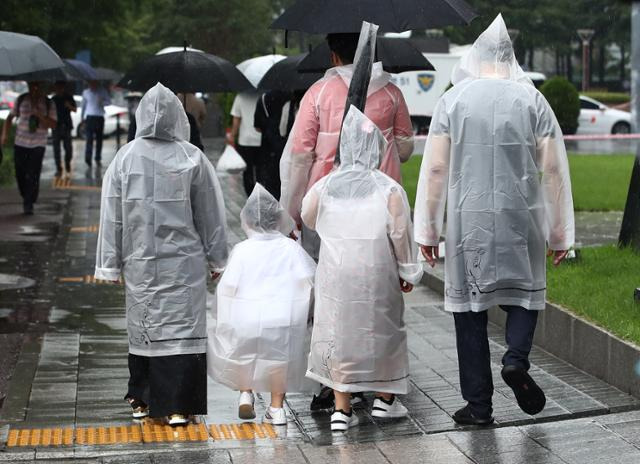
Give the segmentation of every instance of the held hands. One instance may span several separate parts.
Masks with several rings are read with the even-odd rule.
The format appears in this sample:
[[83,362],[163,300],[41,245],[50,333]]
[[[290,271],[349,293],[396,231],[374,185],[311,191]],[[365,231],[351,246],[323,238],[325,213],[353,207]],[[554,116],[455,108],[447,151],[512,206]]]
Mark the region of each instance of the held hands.
[[221,273],[219,272],[212,271],[211,274],[212,280],[215,281],[220,277]]
[[559,266],[561,262],[565,260],[568,254],[568,250],[555,250],[549,249],[547,253],[547,257],[553,256],[553,265],[557,267],[558,266]]
[[421,245],[420,248],[423,255],[428,264],[432,267],[435,267],[436,262],[439,258],[439,246],[427,246]]

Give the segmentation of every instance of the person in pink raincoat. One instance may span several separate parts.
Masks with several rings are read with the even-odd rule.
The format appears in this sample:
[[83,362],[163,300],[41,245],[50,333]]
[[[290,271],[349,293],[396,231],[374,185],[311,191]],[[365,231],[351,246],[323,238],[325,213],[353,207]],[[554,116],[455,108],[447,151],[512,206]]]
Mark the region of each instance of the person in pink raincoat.
[[[299,111],[280,163],[282,190],[281,203],[298,225],[302,226],[300,215],[303,197],[315,183],[330,173],[333,168],[346,101],[348,89],[353,72],[353,61],[357,47],[359,34],[329,34],[327,38],[334,67],[328,70],[324,76],[307,91],[300,104]],[[383,70],[381,62],[373,64],[365,111],[366,116],[381,130],[387,142],[387,148],[379,169],[397,182],[402,183],[400,165],[412,156],[414,146],[412,125],[406,103],[400,89],[391,83],[391,75]],[[313,258],[318,258],[319,240],[313,232],[302,228],[302,245]]]

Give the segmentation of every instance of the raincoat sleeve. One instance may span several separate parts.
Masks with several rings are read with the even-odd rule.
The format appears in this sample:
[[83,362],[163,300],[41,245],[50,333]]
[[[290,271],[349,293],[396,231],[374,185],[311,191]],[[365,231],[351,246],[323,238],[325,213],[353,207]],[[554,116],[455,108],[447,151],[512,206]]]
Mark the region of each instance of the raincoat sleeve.
[[301,211],[301,218],[306,227],[314,231],[316,227],[319,205],[320,195],[318,186],[323,182],[322,180],[313,186],[311,190],[307,193],[303,199]]
[[410,208],[406,194],[399,186],[392,189],[388,202],[388,208],[390,220],[388,226],[388,233],[394,251],[398,266],[399,276],[405,281],[415,285],[419,283],[423,273],[421,265],[417,261],[417,250],[413,239],[412,226],[410,215]]
[[574,212],[568,159],[560,127],[551,108],[542,95],[538,93],[538,122],[536,130],[536,147],[538,168],[541,173],[541,180],[544,200],[546,221],[546,236],[549,248],[553,250],[567,250],[574,246],[575,234]]
[[122,191],[121,177],[118,171],[117,157],[107,170],[103,179],[99,231],[96,254],[95,278],[100,280],[115,281],[120,279],[122,264],[122,233],[123,229],[122,214]]
[[283,154],[280,167],[282,183],[281,204],[298,225],[301,221],[301,214],[302,201],[308,187],[311,167],[315,158],[315,151],[319,128],[319,120],[316,112],[314,98],[312,92],[307,92],[300,103],[300,108],[291,133]]
[[411,121],[407,105],[402,93],[398,90],[397,94],[398,102],[394,122],[393,135],[394,133],[394,141],[396,145],[400,161],[403,163],[409,160],[413,153],[414,147],[413,127]]
[[443,100],[439,101],[434,112],[426,144],[418,182],[414,215],[415,227],[415,239],[420,245],[433,246],[438,246],[443,226],[448,187],[450,152],[451,143],[449,135],[449,123]]
[[195,228],[201,238],[207,260],[212,271],[219,272],[225,268],[229,252],[227,242],[225,208],[222,191],[214,168],[207,158],[201,154],[200,161],[192,181],[191,192],[191,201]]

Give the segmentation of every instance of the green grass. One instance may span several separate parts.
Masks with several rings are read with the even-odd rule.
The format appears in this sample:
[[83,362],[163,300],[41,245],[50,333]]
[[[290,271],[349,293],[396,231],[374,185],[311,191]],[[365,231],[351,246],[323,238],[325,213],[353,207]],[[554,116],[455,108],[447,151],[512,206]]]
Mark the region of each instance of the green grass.
[[549,265],[547,280],[548,291],[547,298],[551,301],[562,305],[575,313],[608,330],[620,337],[640,345],[640,302],[634,302],[633,294],[635,288],[640,287],[640,254],[633,252],[630,248],[620,249],[612,245],[594,248],[582,248],[580,259],[574,262],[564,263],[557,268]]
[[[8,146],[2,147],[3,159],[0,165],[0,186],[11,186],[15,181],[13,155],[13,138],[15,134],[15,129],[12,128],[7,145]],[[5,120],[0,119],[0,129],[1,131]]]
[[587,92],[581,92],[581,94],[590,97],[603,103],[607,105],[613,105],[613,106],[629,102],[631,98],[630,99],[630,94],[626,93],[618,92],[594,91],[589,91]]
[[[624,209],[633,165],[634,156],[629,154],[605,155],[582,155],[570,154],[569,158],[575,211],[620,211]],[[406,163],[402,165],[403,182],[409,198],[410,204],[413,208],[415,201],[416,188],[422,156],[414,156]]]

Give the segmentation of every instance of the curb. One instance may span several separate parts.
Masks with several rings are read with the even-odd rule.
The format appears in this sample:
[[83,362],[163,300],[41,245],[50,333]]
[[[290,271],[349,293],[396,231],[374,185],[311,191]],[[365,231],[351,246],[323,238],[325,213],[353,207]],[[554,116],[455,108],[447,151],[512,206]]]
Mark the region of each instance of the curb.
[[[534,344],[548,352],[589,374],[635,397],[640,399],[640,347],[626,341],[586,320],[559,305],[547,302],[545,310],[541,312],[534,338]],[[422,279],[422,283],[440,294],[444,295],[444,280],[425,267],[425,273]],[[498,308],[490,308],[489,313],[489,320],[500,327],[505,328],[506,314]]]

